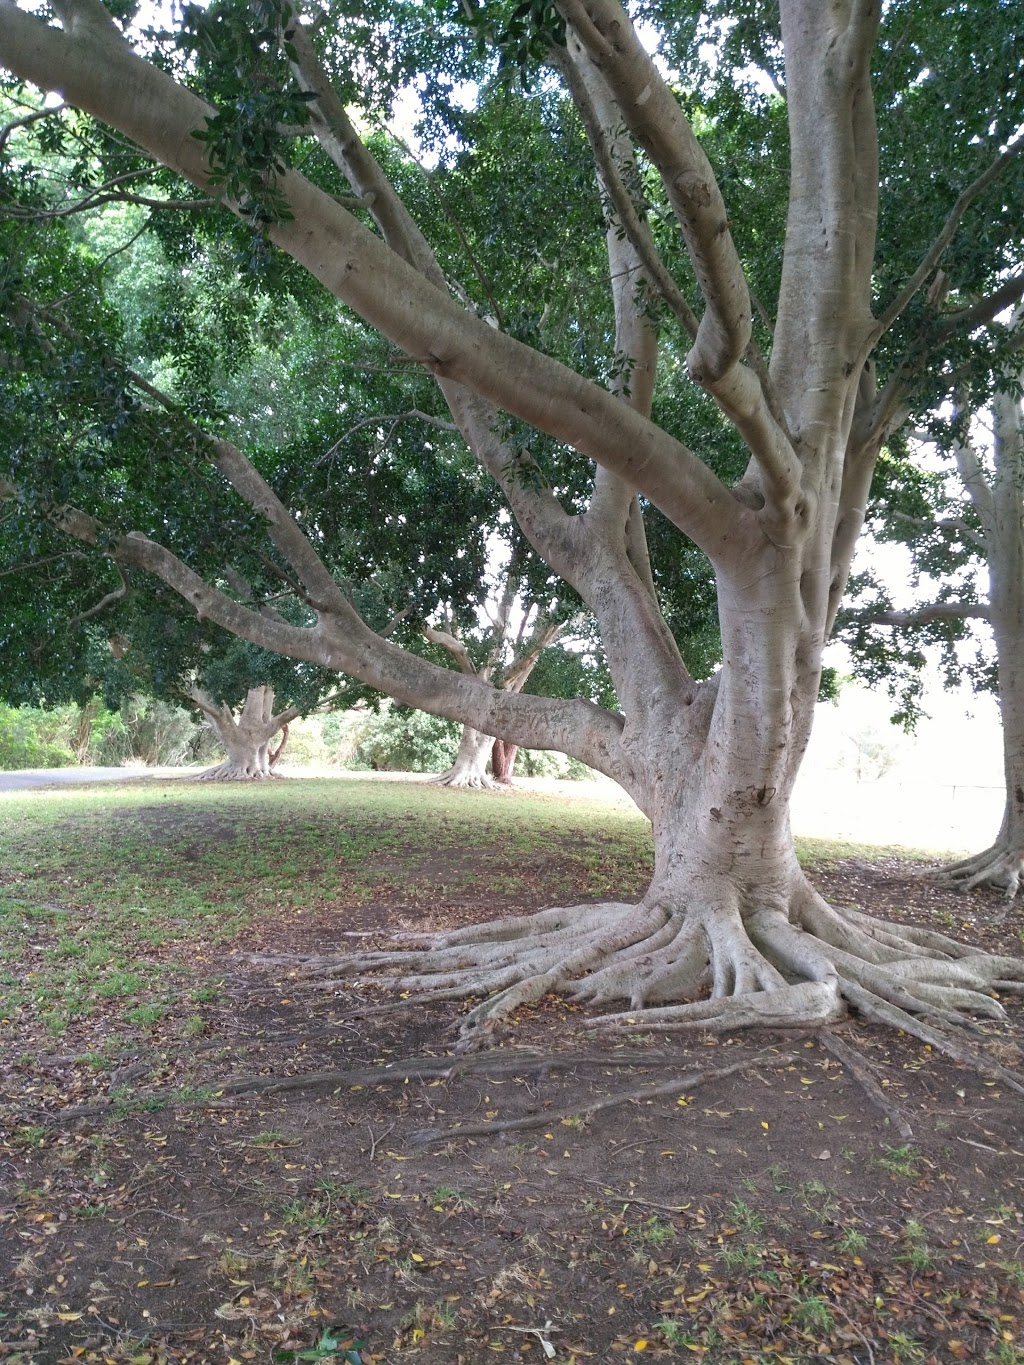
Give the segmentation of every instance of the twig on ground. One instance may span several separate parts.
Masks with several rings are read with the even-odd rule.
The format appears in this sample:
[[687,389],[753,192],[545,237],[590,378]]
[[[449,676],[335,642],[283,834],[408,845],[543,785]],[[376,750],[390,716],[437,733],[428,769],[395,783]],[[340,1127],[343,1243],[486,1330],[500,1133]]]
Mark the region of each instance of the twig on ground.
[[607,1198],[626,1204],[637,1204],[674,1214],[681,1214],[687,1211],[691,1205],[675,1206],[665,1204],[634,1194],[627,1194],[613,1190],[606,1182],[587,1178],[582,1182],[600,1188]]
[[506,1330],[536,1336],[541,1345],[547,1359],[554,1359],[556,1354],[554,1346],[547,1338],[550,1333],[561,1331],[548,1319],[542,1328],[516,1326],[508,1324],[497,1324],[497,1330]]
[[376,1151],[378,1144],[392,1132],[396,1126],[393,1122],[379,1137],[375,1137],[371,1128],[367,1127],[371,1143],[368,1155],[368,1161],[374,1162]]

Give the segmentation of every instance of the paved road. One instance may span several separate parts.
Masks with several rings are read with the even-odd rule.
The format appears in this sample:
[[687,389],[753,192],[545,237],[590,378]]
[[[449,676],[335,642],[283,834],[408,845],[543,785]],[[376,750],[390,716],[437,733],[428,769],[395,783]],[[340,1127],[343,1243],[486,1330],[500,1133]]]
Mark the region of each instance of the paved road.
[[9,771],[0,771],[0,792],[55,785],[63,785],[95,782],[126,781],[144,778],[162,778],[187,776],[200,769],[164,768],[70,767],[64,768]]

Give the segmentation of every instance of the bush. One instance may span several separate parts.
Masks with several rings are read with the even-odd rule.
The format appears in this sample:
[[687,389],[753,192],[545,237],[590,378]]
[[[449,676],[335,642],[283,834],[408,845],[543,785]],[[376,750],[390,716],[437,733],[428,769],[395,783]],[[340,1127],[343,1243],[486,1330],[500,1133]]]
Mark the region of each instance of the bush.
[[183,708],[147,698],[134,697],[123,703],[119,711],[109,711],[96,699],[83,706],[71,705],[49,708],[24,707],[14,708],[0,704],[0,769],[59,767],[86,764],[117,766],[134,761],[153,766],[173,766],[204,761],[217,750],[216,740]]
[[594,771],[579,760],[555,751],[533,750],[525,749],[519,751],[514,772],[527,777],[546,777],[564,780],[590,780],[595,776]]
[[94,762],[114,766],[134,761],[151,766],[177,766],[206,761],[220,751],[216,738],[188,709],[137,695],[123,702],[113,721],[98,738]]
[[15,770],[25,768],[48,768],[72,766],[74,759],[69,748],[54,742],[49,736],[52,732],[52,718],[44,711],[32,707],[14,708],[0,703],[0,770]]
[[441,772],[452,765],[458,750],[462,730],[458,724],[406,707],[384,704],[378,714],[368,717],[360,733],[350,766],[355,769],[382,771]]

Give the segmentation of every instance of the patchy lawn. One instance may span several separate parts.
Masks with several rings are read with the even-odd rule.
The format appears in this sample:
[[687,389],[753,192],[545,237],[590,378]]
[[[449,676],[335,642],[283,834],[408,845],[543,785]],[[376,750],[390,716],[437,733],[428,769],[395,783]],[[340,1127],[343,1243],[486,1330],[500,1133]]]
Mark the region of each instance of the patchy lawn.
[[[463,924],[504,911],[642,893],[652,854],[642,818],[588,799],[461,792],[409,784],[295,781],[249,788],[154,784],[24,793],[0,800],[0,1361],[23,1365],[63,1362],[418,1362],[702,1360],[708,1362],[1024,1362],[1024,1146],[1021,1095],[904,1037],[851,1022],[829,1036],[742,1035],[690,1040],[588,1040],[577,1012],[559,1001],[526,1011],[495,1051],[456,1058],[448,1048],[457,1006],[402,1007],[378,988],[316,987],[270,955],[324,951],[394,928]],[[1021,915],[986,894],[958,898],[916,879],[904,853],[818,844],[803,849],[828,896],[1011,952],[1021,952]],[[993,1059],[1020,1070],[1019,1007],[1010,1002],[1013,1027],[985,1026],[978,1040]]]

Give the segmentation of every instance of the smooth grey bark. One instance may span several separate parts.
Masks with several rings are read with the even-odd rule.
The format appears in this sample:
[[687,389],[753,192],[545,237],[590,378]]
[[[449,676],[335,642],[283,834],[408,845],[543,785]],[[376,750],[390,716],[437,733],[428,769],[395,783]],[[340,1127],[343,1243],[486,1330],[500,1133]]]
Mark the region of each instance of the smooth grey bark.
[[[567,83],[579,103],[609,206],[608,253],[618,352],[631,379],[605,389],[492,327],[454,297],[428,245],[333,94],[300,24],[292,46],[319,140],[374,218],[379,237],[294,171],[279,180],[293,217],[269,226],[268,235],[328,289],[435,376],[454,420],[539,554],[577,590],[597,619],[622,711],[497,689],[470,673],[439,668],[400,649],[365,625],[272,489],[230,441],[210,439],[211,462],[260,517],[317,616],[311,628],[268,619],[206,582],[162,545],[136,532],[111,540],[93,518],[71,507],[53,509],[54,524],[71,536],[103,545],[114,560],[155,572],[209,619],[264,647],[350,673],[398,699],[522,746],[559,749],[616,779],[651,818],[655,844],[654,879],[641,904],[561,908],[431,938],[421,951],[348,957],[338,972],[388,971],[410,993],[489,997],[465,1017],[466,1035],[550,990],[630,1011],[599,1016],[603,1026],[685,1029],[761,1024],[818,1027],[852,1007],[958,1054],[946,1028],[963,1011],[1001,1017],[992,993],[1024,979],[1024,963],[985,956],[934,932],[881,923],[825,904],[796,862],[789,818],[790,795],[809,736],[824,647],[845,585],[880,444],[903,420],[908,370],[877,391],[871,350],[931,273],[943,247],[878,320],[871,309],[879,171],[869,71],[879,15],[873,0],[781,1],[792,168],[780,294],[770,366],[753,347],[751,298],[716,178],[677,101],[617,0],[558,0],[569,29]],[[205,190],[210,176],[197,139],[210,107],[133,54],[97,0],[54,0],[62,28],[0,0],[0,62],[98,116]],[[640,201],[622,200],[639,147],[659,175],[703,296],[700,318],[666,299],[692,338],[686,369],[739,431],[751,456],[745,477],[729,489],[693,451],[649,418],[658,355],[648,290],[667,292]],[[642,530],[641,495],[707,554],[716,572],[724,663],[714,679],[699,683],[688,671],[656,601]],[[507,411],[597,464],[590,506],[573,516],[530,477],[530,455],[502,444],[500,413]]]
[[435,784],[457,787],[491,788],[495,786],[487,770],[493,739],[467,725],[463,727],[458,751],[450,769],[432,779]]

